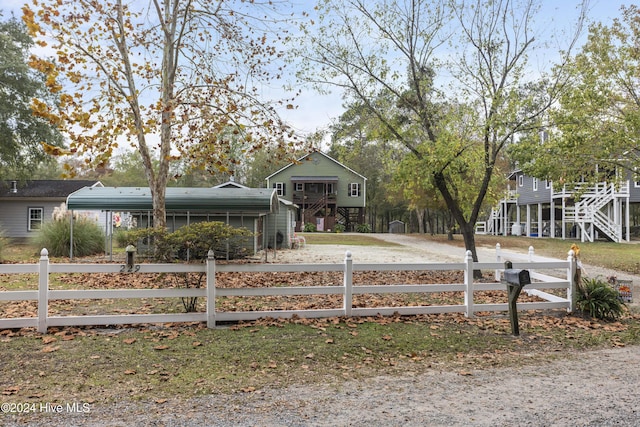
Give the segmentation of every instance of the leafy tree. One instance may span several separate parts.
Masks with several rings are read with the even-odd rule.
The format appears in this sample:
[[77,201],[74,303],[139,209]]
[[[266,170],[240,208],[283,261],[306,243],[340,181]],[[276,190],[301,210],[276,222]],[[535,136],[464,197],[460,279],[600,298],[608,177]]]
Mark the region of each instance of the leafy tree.
[[507,145],[517,134],[539,125],[538,118],[553,105],[562,90],[561,80],[532,79],[527,60],[537,47],[533,21],[537,9],[535,0],[511,1],[476,0],[472,1],[427,0],[379,1],[349,0],[323,0],[318,7],[319,28],[308,29],[309,46],[303,46],[297,56],[303,59],[305,67],[300,76],[322,90],[329,84],[344,90],[347,97],[362,102],[396,140],[404,145],[418,163],[429,185],[436,189],[463,234],[465,246],[477,260],[474,235],[475,224],[492,187]]
[[636,170],[640,165],[638,147],[640,143],[640,53],[637,46],[640,41],[640,9],[637,5],[622,9],[622,19],[616,19],[610,27],[597,23],[590,25],[588,39],[580,51],[568,64],[570,89],[560,98],[559,107],[551,111],[546,122],[539,125],[546,133],[542,139],[538,133],[530,134],[513,147],[511,154],[519,161],[522,168],[528,174],[571,186],[582,181],[592,182],[616,180],[616,175],[610,173],[618,168]]
[[33,176],[34,172],[42,167],[46,169],[55,167],[55,163],[42,149],[41,142],[45,141],[52,146],[62,146],[62,136],[47,121],[33,116],[30,106],[32,97],[39,97],[48,105],[54,106],[55,98],[46,92],[42,74],[30,70],[28,63],[29,50],[33,47],[33,40],[28,34],[24,25],[14,18],[0,23],[0,83],[0,177],[23,179]]
[[390,141],[386,133],[386,129],[380,126],[379,122],[362,103],[354,102],[347,109],[331,127],[332,133],[329,155],[367,178],[366,200],[368,220],[374,230],[384,230],[388,223],[394,211],[403,211],[402,202],[396,201],[392,204],[389,197],[392,175],[400,156],[405,150],[394,141]]
[[284,76],[283,47],[288,37],[280,19],[291,6],[285,2],[257,1],[151,0],[147,2],[99,1],[62,2],[55,0],[35,0],[33,8],[25,5],[23,18],[31,35],[56,53],[54,59],[31,58],[31,66],[46,74],[47,89],[60,96],[60,108],[53,108],[37,99],[32,106],[35,113],[60,127],[70,140],[70,150],[60,150],[47,145],[49,154],[80,156],[89,168],[104,167],[117,147],[124,144],[135,148],[141,155],[144,174],[152,194],[154,226],[161,228],[165,225],[165,191],[174,163],[181,159],[226,168],[231,148],[230,140],[220,136],[230,128],[246,142],[245,154],[273,142],[282,150],[290,148],[295,142],[288,128],[278,117],[277,108],[293,108],[289,99],[263,103],[260,96],[266,86],[276,84]]

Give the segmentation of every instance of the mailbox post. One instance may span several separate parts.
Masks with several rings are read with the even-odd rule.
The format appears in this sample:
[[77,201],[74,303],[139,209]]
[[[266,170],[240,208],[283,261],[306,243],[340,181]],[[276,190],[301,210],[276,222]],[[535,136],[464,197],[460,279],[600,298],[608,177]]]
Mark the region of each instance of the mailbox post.
[[132,272],[134,271],[136,247],[132,245],[128,245],[125,249],[126,255],[126,271],[128,272]]
[[517,299],[521,291],[524,286],[531,283],[530,278],[529,271],[527,270],[513,269],[510,261],[505,261],[504,279],[507,285],[508,295],[509,314],[512,332],[514,336],[519,336],[519,328],[517,310]]

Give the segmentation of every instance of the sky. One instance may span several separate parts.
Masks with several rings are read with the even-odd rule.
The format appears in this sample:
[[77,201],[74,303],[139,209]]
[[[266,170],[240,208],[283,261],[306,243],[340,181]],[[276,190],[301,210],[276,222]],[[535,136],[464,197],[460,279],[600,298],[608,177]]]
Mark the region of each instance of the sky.
[[[341,93],[334,92],[328,95],[321,95],[310,89],[304,89],[296,101],[297,108],[293,110],[283,110],[280,115],[295,129],[303,134],[311,133],[316,130],[325,129],[344,112]],[[541,16],[537,19],[541,22],[553,21],[553,28],[565,28],[568,32],[570,23],[576,20],[578,0],[542,0]],[[590,0],[589,20],[602,22],[607,25],[611,23],[613,19],[620,16],[620,5],[634,4],[634,0]],[[0,9],[4,14],[4,19],[10,16],[11,11],[17,16],[21,16],[21,8],[25,0],[1,0]]]

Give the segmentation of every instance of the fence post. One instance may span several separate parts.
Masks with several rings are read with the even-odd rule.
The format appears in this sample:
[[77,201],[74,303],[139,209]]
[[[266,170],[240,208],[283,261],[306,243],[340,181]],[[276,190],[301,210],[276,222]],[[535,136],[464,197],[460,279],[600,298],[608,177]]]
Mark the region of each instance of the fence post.
[[464,280],[465,288],[464,298],[465,308],[465,316],[469,318],[474,318],[473,286],[473,263],[472,252],[469,250],[466,251],[465,260]]
[[41,252],[41,255],[39,263],[39,275],[38,298],[38,324],[37,328],[39,333],[47,333],[48,301],[48,291],[49,269],[49,265],[48,250],[44,247]]
[[533,246],[529,246],[528,251],[528,256],[529,262],[533,262],[534,254],[534,248]]
[[215,300],[216,296],[215,287],[215,259],[213,250],[209,250],[206,262],[206,283],[207,305],[207,310],[206,314],[207,320],[207,328],[215,328]]
[[578,287],[580,283],[581,278],[574,251],[570,250],[568,254],[567,260],[569,264],[567,271],[567,279],[569,283],[569,287],[567,290],[567,298],[569,301],[569,306],[567,310],[570,314],[574,311],[576,307]]
[[[501,251],[501,247],[500,243],[496,243],[496,260],[498,263],[502,263]],[[501,276],[500,269],[496,269],[495,272],[495,280],[498,282],[502,281],[501,280]]]
[[343,308],[345,316],[349,317],[352,315],[353,283],[353,265],[352,254],[350,251],[346,251],[345,257],[344,280],[343,279],[344,287],[344,304]]

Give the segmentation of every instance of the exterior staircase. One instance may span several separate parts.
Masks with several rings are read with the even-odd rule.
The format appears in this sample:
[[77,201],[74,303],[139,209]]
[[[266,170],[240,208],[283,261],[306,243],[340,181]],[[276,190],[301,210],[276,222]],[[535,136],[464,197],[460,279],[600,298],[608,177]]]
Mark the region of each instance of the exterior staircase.
[[574,207],[567,207],[565,210],[565,220],[574,222],[580,229],[585,239],[591,242],[595,241],[595,232],[597,231],[602,234],[608,239],[617,242],[622,241],[622,225],[616,219],[616,213],[611,213],[611,206],[615,206],[615,200],[618,194],[624,193],[628,194],[628,184],[622,184],[618,189],[614,184],[600,183],[586,189],[581,195],[580,199],[576,202]]

